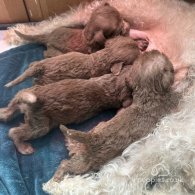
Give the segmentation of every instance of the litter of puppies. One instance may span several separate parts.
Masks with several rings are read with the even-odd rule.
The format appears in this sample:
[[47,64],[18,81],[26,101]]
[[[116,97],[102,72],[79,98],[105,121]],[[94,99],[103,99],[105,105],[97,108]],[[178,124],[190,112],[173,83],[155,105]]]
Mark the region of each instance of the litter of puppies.
[[[69,160],[62,161],[54,176],[55,181],[60,181],[66,173],[77,174],[85,173],[88,171],[96,171],[107,162],[121,153],[129,144],[142,137],[146,136],[161,118],[167,114],[171,113],[176,108],[181,97],[181,95],[173,91],[171,87],[174,81],[174,70],[172,64],[166,55],[156,50],[143,53],[141,52],[147,45],[147,40],[140,40],[137,42],[128,37],[124,37],[129,29],[120,15],[115,8],[106,3],[95,10],[86,26],[83,30],[64,27],[59,28],[47,35],[40,35],[34,36],[26,35],[16,32],[21,37],[27,40],[41,42],[48,46],[44,57],[50,57],[39,62],[33,62],[25,72],[20,76],[6,85],[6,87],[10,87],[23,81],[29,77],[33,77],[35,80],[33,87],[19,91],[6,108],[0,108],[0,120],[4,121],[8,121],[17,110],[25,114],[25,122],[18,127],[10,128],[9,135],[19,152],[23,154],[32,154],[35,150],[29,143],[23,142],[45,135],[54,127],[61,125],[60,128],[65,136],[71,156]],[[116,116],[108,122],[99,125],[87,133],[82,133],[71,129],[67,129],[64,125],[81,122],[88,119],[102,111],[111,108],[115,108],[120,109]],[[77,41],[73,45],[72,40]],[[107,18],[108,13],[111,18]]]

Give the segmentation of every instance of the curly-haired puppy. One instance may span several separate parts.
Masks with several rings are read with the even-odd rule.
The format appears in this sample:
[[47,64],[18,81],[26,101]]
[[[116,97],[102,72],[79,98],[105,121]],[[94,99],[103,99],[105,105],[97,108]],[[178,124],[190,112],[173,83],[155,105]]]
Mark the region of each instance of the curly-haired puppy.
[[137,58],[140,53],[139,49],[136,42],[131,39],[127,37],[118,36],[107,41],[104,49],[92,54],[84,54],[76,52],[73,52],[51,58],[45,59],[41,61],[37,62],[33,62],[27,70],[20,76],[14,80],[5,85],[6,87],[10,87],[21,82],[29,77],[36,77],[36,84],[42,85],[54,82],[65,79],[71,79],[75,78],[88,79],[92,77],[96,77],[112,72],[115,74],[119,74],[121,69],[123,65],[127,65],[132,64],[135,59]]
[[92,117],[105,109],[125,107],[129,106],[131,103],[131,90],[130,86],[125,79],[129,71],[131,71],[131,66],[126,66],[118,76],[111,74],[107,74],[103,76],[89,79],[90,80],[78,79],[66,79],[55,83],[49,84],[43,86],[37,85],[31,88],[25,89],[17,93],[13,100],[9,103],[8,107],[0,109],[0,120],[5,121],[9,120],[18,110],[25,115],[25,122],[18,127],[10,129],[9,135],[15,144],[19,152],[23,154],[31,154],[34,150],[30,144],[25,143],[25,141],[42,136],[48,133],[52,128],[61,124],[79,123]]
[[128,30],[123,20],[118,11],[107,3],[105,3],[94,10],[91,16],[89,21],[84,29],[79,29],[64,27],[60,27],[48,34],[36,35],[27,35],[23,34],[18,31],[14,31],[18,36],[28,41],[38,42],[43,44],[47,46],[47,50],[43,53],[45,58],[57,56],[68,52],[75,51],[83,53],[91,53],[103,48],[105,43],[106,39],[122,34],[124,35]]
[[133,102],[131,106],[125,109],[123,109],[112,119],[110,121],[101,123],[96,127],[88,132],[81,132],[69,129],[63,126],[60,127],[64,133],[68,141],[68,145],[71,155],[70,160],[63,160],[60,165],[54,176],[55,181],[60,181],[65,173],[80,174],[86,173],[88,171],[97,170],[104,164],[121,153],[131,143],[148,134],[155,126],[158,121],[164,116],[172,111],[178,105],[179,95],[170,90],[174,80],[174,73],[172,64],[165,55],[155,50],[141,55],[135,62],[129,75],[126,77],[127,83],[131,83],[133,90]]

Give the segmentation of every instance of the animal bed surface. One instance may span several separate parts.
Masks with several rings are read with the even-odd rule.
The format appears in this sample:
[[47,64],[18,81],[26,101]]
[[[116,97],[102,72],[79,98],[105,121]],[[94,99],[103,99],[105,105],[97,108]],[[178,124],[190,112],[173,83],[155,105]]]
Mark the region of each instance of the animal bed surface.
[[[36,150],[34,154],[26,156],[22,155],[17,152],[13,143],[8,137],[8,130],[12,127],[19,125],[22,121],[22,116],[20,116],[11,121],[12,122],[4,123],[0,122],[0,195],[42,195],[46,194],[42,190],[42,184],[48,181],[53,175],[61,160],[68,157],[68,152],[64,145],[64,138],[60,131],[56,129],[44,137],[31,142]],[[21,46],[10,50],[0,54],[0,107],[5,107],[19,90],[31,86],[31,80],[28,80],[12,88],[8,89],[4,88],[4,84],[20,75],[27,67],[31,62],[43,59],[43,55],[44,47],[37,44],[29,44],[27,45]],[[88,130],[95,126],[98,122],[110,119],[115,113],[115,111],[111,110],[103,113],[79,125],[70,125],[69,128],[74,128],[80,130]]]

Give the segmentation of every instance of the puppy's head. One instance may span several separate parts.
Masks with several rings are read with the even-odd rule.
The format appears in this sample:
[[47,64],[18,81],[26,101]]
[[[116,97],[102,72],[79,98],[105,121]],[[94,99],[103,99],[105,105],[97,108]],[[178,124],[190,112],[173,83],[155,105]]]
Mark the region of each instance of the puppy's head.
[[128,26],[127,23],[125,23],[120,14],[115,8],[111,6],[107,3],[105,3],[94,10],[91,16],[89,21],[86,26],[84,30],[84,35],[88,43],[94,50],[98,50],[104,47],[104,46],[106,39],[122,34],[124,35],[127,30]]
[[174,71],[173,66],[169,59],[162,53],[156,50],[151,50],[153,51],[147,52],[145,53],[138,58],[133,65],[132,70],[132,77],[134,78],[135,82],[131,82],[136,86],[138,84],[143,87],[150,88],[160,93],[162,93],[168,91],[171,87],[174,81]]
[[117,62],[123,62],[123,64],[128,65],[133,63],[135,59],[139,56],[140,52],[138,46],[136,42],[130,38],[128,37],[119,36],[115,37],[106,41],[105,47],[111,56],[111,58]]

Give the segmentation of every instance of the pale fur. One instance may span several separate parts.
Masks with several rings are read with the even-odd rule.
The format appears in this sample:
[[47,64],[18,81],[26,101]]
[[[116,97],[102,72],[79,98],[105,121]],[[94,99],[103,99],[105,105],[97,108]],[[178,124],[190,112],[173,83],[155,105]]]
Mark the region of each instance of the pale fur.
[[[130,145],[123,153],[123,154],[106,165],[96,174],[72,177],[66,176],[60,184],[50,181],[44,185],[44,190],[54,195],[69,194],[102,194],[121,195],[132,194],[139,195],[143,194],[170,195],[175,194],[180,195],[191,194],[195,194],[195,103],[195,71],[192,71],[188,79],[182,81],[176,90],[181,90],[189,85],[189,80],[193,82],[191,87],[181,103],[176,113],[163,118],[153,134],[151,134],[139,141]],[[132,17],[131,28],[142,30],[146,32],[151,42],[160,50],[169,56],[174,65],[176,70],[181,70],[177,77],[181,79],[184,72],[182,68],[186,66],[192,68],[195,64],[195,27],[194,23],[195,13],[195,5],[190,5],[182,1],[176,0],[110,0],[108,2],[119,10],[123,15]],[[76,23],[86,23],[92,10],[101,3],[96,1],[85,7],[80,7],[76,10],[68,14],[57,17],[52,20],[45,21],[36,26],[31,26],[21,25],[9,30],[7,34],[7,39],[12,43],[21,43],[21,40],[15,35],[13,30],[16,29],[23,33],[36,34],[50,32],[55,28],[62,25],[70,25]],[[178,182],[161,182],[159,186],[155,184],[151,189],[146,189],[146,183],[157,176],[161,169],[161,176],[168,179],[176,177]]]
[[[130,145],[123,153],[120,157],[116,158],[103,167],[100,172],[88,175],[70,177],[67,175],[62,182],[58,183],[51,180],[47,183],[43,185],[43,189],[50,194],[57,195],[65,194],[72,195],[93,195],[107,194],[112,195],[139,195],[143,194],[148,195],[174,195],[180,195],[195,194],[195,124],[194,120],[195,114],[195,79],[192,86],[180,104],[177,112],[173,114],[163,118],[153,133],[142,139]],[[165,179],[166,182],[160,182],[160,184],[155,184],[152,189],[147,189],[148,182],[155,178],[155,177]]]
[[32,104],[36,102],[37,101],[37,97],[33,94],[25,92],[24,92],[22,97],[24,100],[25,101],[30,104]]

